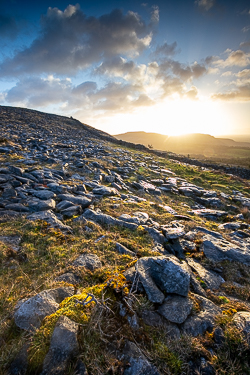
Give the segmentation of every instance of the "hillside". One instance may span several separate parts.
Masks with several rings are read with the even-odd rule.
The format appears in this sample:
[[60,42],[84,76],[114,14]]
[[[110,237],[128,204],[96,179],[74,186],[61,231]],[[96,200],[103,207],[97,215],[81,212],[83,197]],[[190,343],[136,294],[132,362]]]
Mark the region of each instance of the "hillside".
[[[113,136],[120,140],[142,144],[146,146],[150,145],[155,149],[188,155],[202,159],[207,159],[220,161],[220,158],[226,162],[230,162],[230,159],[237,158],[246,159],[246,165],[248,166],[250,162],[250,142],[237,142],[231,139],[225,138],[216,138],[207,134],[188,134],[180,136],[168,136],[156,133],[136,132],[127,132],[129,133],[120,134]],[[235,164],[239,163],[238,159]]]
[[146,148],[119,142],[111,136],[73,119],[20,108],[0,107],[0,354],[0,373],[4,375],[53,375],[83,375],[122,374],[126,375],[197,374],[248,374],[250,370],[250,344],[249,340],[250,310],[250,185],[248,180],[202,165],[193,165],[174,154],[155,152]]

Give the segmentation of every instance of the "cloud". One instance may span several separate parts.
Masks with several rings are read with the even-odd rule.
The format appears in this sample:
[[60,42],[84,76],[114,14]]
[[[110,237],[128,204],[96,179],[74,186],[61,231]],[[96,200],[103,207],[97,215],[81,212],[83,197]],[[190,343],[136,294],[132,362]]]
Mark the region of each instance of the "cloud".
[[246,33],[247,32],[250,30],[250,25],[246,26],[242,29],[242,32]]
[[151,16],[151,22],[155,24],[157,24],[159,21],[159,7],[155,5],[152,7]]
[[161,45],[156,47],[155,51],[151,53],[151,56],[154,56],[155,58],[162,57],[167,57],[175,55],[177,52],[176,47],[177,49],[177,44],[178,43],[174,42],[171,44],[169,44],[165,42],[165,43]]
[[248,41],[247,41],[240,43],[240,47],[244,48],[245,47],[250,47],[250,40]]
[[66,101],[68,96],[71,92],[71,82],[67,79],[63,80],[55,79],[52,75],[44,79],[37,77],[31,77],[23,79],[16,83],[16,85],[5,93],[5,101],[9,103],[13,103],[17,104],[21,103],[30,107],[43,107],[47,106],[51,104],[55,104]]
[[174,75],[181,79],[183,82],[187,82],[191,80],[191,79],[198,78],[205,74],[207,71],[206,67],[203,65],[199,64],[196,62],[191,65],[186,65],[174,60],[167,60],[167,61],[161,64],[160,65],[160,71],[163,73],[167,71],[171,71]]
[[196,0],[195,3],[201,11],[209,11],[215,4],[215,0]]
[[216,99],[228,101],[250,101],[250,69],[245,69],[238,72],[239,73],[234,73],[234,76],[238,78],[236,80],[231,82],[226,86],[224,91],[212,95],[212,99]]
[[146,24],[137,13],[130,11],[126,14],[117,9],[108,14],[103,15],[98,18],[86,16],[81,10],[79,6],[69,5],[63,12],[57,8],[48,8],[47,14],[41,18],[41,28],[40,35],[34,40],[30,46],[16,53],[13,58],[6,58],[0,65],[0,76],[9,77],[19,76],[23,74],[39,74],[43,73],[52,74],[76,74],[76,72],[102,60],[104,58],[111,58],[116,55],[125,55],[138,56],[143,50],[149,46],[152,39],[152,27]]
[[190,90],[187,93],[186,91],[185,97],[192,100],[198,100],[198,90],[196,86],[191,86]]
[[233,51],[230,50],[225,52],[229,53],[228,57],[225,60],[217,58],[214,57],[212,63],[213,61],[213,64],[221,68],[223,68],[235,66],[244,67],[249,65],[250,63],[250,54],[245,52],[241,50]]
[[119,56],[115,56],[115,57],[109,60],[105,60],[99,67],[95,69],[95,74],[107,75],[111,77],[120,77],[128,81],[132,80],[137,82],[145,80],[146,70],[146,65],[144,64],[137,65],[134,61],[129,60],[129,61]]
[[226,77],[228,77],[232,75],[232,72],[231,71],[227,71],[222,74],[221,75],[221,76]]
[[18,30],[18,28],[16,22],[14,18],[8,15],[0,14],[0,37],[5,38],[13,39],[17,36]]
[[113,82],[108,82],[105,86],[98,88],[96,82],[90,81],[82,82],[80,85],[74,86],[70,79],[60,79],[53,76],[48,76],[47,78],[31,77],[25,77],[18,81],[14,87],[4,92],[0,93],[0,99],[5,102],[17,105],[22,105],[31,108],[42,108],[51,105],[57,105],[62,110],[69,112],[81,109],[87,113],[92,111],[92,115],[101,112],[110,114],[131,111],[139,107],[153,105],[154,101],[145,93],[143,88],[139,85],[129,83]]
[[236,88],[237,89],[228,90],[225,92],[212,95],[212,99],[216,100],[233,101],[235,100],[240,101],[249,101],[250,99],[250,82],[249,84]]
[[236,74],[237,77],[244,78],[250,78],[250,69],[245,69],[241,71]]

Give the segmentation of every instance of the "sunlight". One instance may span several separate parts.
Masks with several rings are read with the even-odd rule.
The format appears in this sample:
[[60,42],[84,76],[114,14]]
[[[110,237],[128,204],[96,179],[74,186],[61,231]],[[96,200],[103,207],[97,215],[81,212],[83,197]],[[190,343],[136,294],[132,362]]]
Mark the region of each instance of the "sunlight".
[[214,102],[210,100],[204,100],[194,101],[186,99],[176,99],[174,100],[167,100],[163,103],[150,107],[139,108],[136,112],[129,114],[121,114],[97,121],[93,121],[92,125],[100,129],[105,130],[111,134],[116,134],[134,131],[140,131],[151,132],[169,135],[180,135],[190,133],[202,133],[216,136],[217,135],[229,134],[233,126],[232,120],[227,112],[222,108],[218,102]]

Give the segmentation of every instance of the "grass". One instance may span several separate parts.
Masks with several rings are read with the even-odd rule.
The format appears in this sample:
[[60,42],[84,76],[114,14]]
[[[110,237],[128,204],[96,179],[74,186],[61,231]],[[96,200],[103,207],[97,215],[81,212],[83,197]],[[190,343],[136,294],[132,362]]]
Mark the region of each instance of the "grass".
[[[80,357],[87,367],[89,374],[121,374],[123,370],[122,364],[113,353],[115,348],[121,350],[127,340],[135,342],[146,356],[159,370],[161,374],[190,374],[190,360],[197,369],[201,357],[212,363],[218,374],[249,374],[249,349],[241,332],[237,331],[232,320],[235,311],[250,311],[248,304],[249,298],[250,271],[248,266],[233,262],[223,262],[216,265],[206,260],[202,251],[202,235],[198,234],[195,239],[196,250],[193,254],[187,253],[186,256],[193,256],[200,260],[202,264],[208,267],[222,267],[225,281],[218,295],[206,288],[207,297],[225,311],[217,320],[216,325],[222,328],[226,339],[222,347],[216,347],[213,332],[202,337],[192,338],[184,335],[178,340],[169,337],[166,330],[147,326],[140,320],[140,330],[134,331],[126,319],[120,315],[120,305],[126,306],[129,315],[136,313],[139,317],[142,310],[154,308],[143,293],[135,296],[129,306],[125,303],[131,284],[127,283],[122,274],[128,267],[132,266],[139,257],[158,255],[152,251],[154,244],[148,233],[141,227],[134,231],[116,226],[102,226],[89,222],[85,225],[70,219],[65,222],[73,228],[73,235],[65,235],[41,221],[29,222],[23,219],[0,223],[1,236],[19,235],[22,239],[21,244],[22,253],[26,254],[27,262],[18,257],[5,243],[0,243],[0,370],[5,375],[9,364],[23,344],[29,340],[31,344],[29,351],[29,374],[37,374],[41,369],[43,360],[48,350],[53,329],[60,315],[65,315],[80,324],[79,340]],[[67,272],[74,272],[82,279],[77,286],[78,294],[68,298],[62,302],[58,311],[45,319],[33,337],[17,328],[12,317],[14,308],[19,299],[31,297],[45,289],[54,288],[67,284],[56,281],[56,277]],[[133,150],[128,153],[136,162],[144,161],[146,165],[139,168],[139,173],[149,180],[160,176],[150,167],[156,163],[161,169],[170,169],[182,178],[201,187],[231,194],[234,189],[249,197],[249,183],[240,179],[190,166],[178,164],[168,159],[158,158],[152,155]],[[174,216],[166,212],[162,206],[167,205],[175,209],[179,215],[188,215],[191,206],[195,203],[193,199],[171,193],[156,196],[138,192],[134,189],[134,194],[147,199],[146,202],[130,203],[109,197],[95,202],[95,209],[100,208],[104,213],[118,218],[122,214],[132,215],[137,211],[146,212],[154,222],[164,225],[174,220]],[[72,263],[80,254],[85,252],[98,255],[102,263],[102,267],[92,272],[88,270],[73,267]],[[218,224],[224,220],[215,222],[194,216],[190,222],[182,221],[187,231],[199,226],[218,231]],[[76,303],[76,299],[83,301],[88,293],[92,293],[100,302],[104,298],[112,312],[104,309],[97,304],[91,303],[84,307]],[[114,249],[117,241],[134,252],[135,256],[121,255]],[[104,158],[98,161],[105,172],[111,166]],[[200,303],[195,297],[191,297],[194,304],[194,313],[200,311]],[[128,175],[130,181],[138,181],[135,172],[131,171]],[[74,364],[71,364],[66,375],[74,375]],[[133,165],[133,161],[120,161],[120,166]],[[64,183],[74,187],[74,182],[65,180]],[[19,158],[14,155],[9,157],[10,162]],[[245,220],[249,215],[249,210],[244,210]],[[199,279],[201,285],[205,287],[204,281]],[[240,283],[242,287],[235,285],[234,282]],[[51,167],[59,169],[59,164]],[[96,160],[90,157],[89,163]]]

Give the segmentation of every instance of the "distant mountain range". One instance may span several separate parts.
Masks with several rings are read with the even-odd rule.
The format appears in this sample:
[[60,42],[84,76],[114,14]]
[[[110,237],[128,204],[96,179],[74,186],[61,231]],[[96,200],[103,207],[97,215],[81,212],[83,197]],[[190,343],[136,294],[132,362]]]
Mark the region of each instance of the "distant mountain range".
[[224,138],[216,138],[213,136],[206,134],[195,133],[178,136],[168,136],[156,133],[149,133],[141,131],[139,132],[129,132],[121,134],[114,135],[117,139],[138,144],[142,144],[146,146],[149,146],[155,149],[167,151],[184,154],[197,155],[212,156],[216,154],[220,153],[220,150],[224,150],[228,148],[250,148],[250,142],[237,142],[232,139]]

